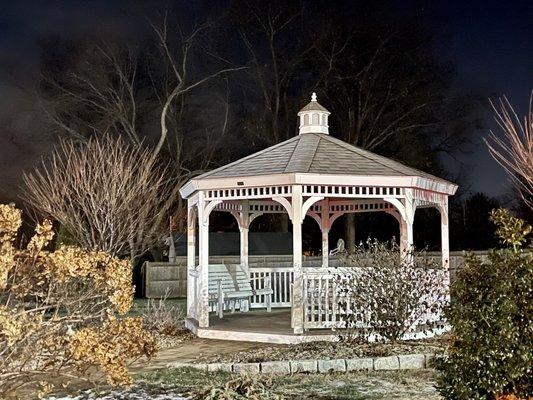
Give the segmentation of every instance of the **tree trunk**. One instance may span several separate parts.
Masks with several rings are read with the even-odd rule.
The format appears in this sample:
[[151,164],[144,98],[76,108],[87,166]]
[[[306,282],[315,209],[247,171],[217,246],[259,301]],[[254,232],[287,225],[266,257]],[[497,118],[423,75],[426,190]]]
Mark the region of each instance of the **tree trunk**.
[[282,214],[280,215],[279,224],[279,231],[282,232],[289,232],[289,218],[287,214]]
[[355,214],[351,213],[346,215],[345,230],[345,246],[347,251],[351,253],[355,251],[356,242],[355,237]]

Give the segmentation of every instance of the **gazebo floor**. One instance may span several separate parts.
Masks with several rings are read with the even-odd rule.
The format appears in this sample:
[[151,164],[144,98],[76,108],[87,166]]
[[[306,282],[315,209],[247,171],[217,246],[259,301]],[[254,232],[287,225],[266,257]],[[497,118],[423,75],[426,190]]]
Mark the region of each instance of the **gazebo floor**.
[[306,332],[300,335],[294,334],[291,325],[291,310],[290,309],[274,309],[270,313],[265,310],[253,310],[246,312],[225,313],[221,320],[215,313],[210,313],[210,326],[207,328],[198,328],[196,321],[187,319],[185,326],[199,337],[204,338],[227,340],[258,342],[281,344],[292,344],[315,341],[337,341],[339,337],[330,330],[315,330]]

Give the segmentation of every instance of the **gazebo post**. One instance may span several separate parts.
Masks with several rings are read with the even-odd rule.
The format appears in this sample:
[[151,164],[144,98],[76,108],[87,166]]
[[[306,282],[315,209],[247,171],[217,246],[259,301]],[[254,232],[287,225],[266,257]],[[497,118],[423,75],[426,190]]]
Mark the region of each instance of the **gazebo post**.
[[196,267],[196,234],[197,214],[194,209],[195,206],[192,201],[188,198],[187,228],[187,317],[197,319],[196,288],[197,281],[193,274],[192,274]]
[[238,220],[239,224],[240,240],[240,261],[241,265],[248,275],[249,273],[249,227],[250,221],[249,204],[249,200],[242,200],[242,211]]
[[295,334],[303,334],[303,280],[302,257],[302,223],[303,219],[302,214],[302,188],[298,185],[292,186],[292,200],[291,204],[292,208],[293,240],[293,281],[291,319],[291,325]]
[[400,236],[400,252],[402,256],[407,252],[409,246],[408,244],[407,235],[408,235],[407,228],[408,230],[406,221],[402,218],[400,216],[399,220]]
[[329,207],[329,201],[330,200],[326,199],[322,201],[321,210],[321,221],[322,243],[322,268],[329,268],[329,232],[330,228]]
[[441,203],[439,207],[441,218],[441,245],[442,265],[444,273],[444,283],[446,287],[448,300],[449,300],[450,273],[449,268],[449,232],[448,209],[448,201],[447,196]]
[[209,313],[208,292],[209,246],[209,210],[206,210],[205,191],[199,191],[198,204],[199,236],[199,265],[197,290],[199,295],[197,301],[197,310],[198,324],[201,329],[209,326]]

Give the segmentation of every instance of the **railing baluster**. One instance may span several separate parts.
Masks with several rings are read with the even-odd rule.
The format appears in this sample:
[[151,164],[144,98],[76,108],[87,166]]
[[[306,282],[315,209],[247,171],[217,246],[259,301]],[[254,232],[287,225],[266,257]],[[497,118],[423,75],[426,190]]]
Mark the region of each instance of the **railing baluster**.
[[327,323],[329,323],[329,279],[326,279],[326,298],[324,299],[326,303],[326,313],[324,316],[324,321]]

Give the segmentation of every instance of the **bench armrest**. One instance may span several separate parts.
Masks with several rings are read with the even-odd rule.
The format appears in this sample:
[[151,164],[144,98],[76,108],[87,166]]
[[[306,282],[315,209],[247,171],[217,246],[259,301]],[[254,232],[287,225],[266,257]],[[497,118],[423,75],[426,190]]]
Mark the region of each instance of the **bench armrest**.
[[[271,278],[270,276],[266,276],[264,277],[259,277],[251,278],[250,281],[264,281],[264,289],[271,289]],[[254,291],[258,289],[257,287]]]

